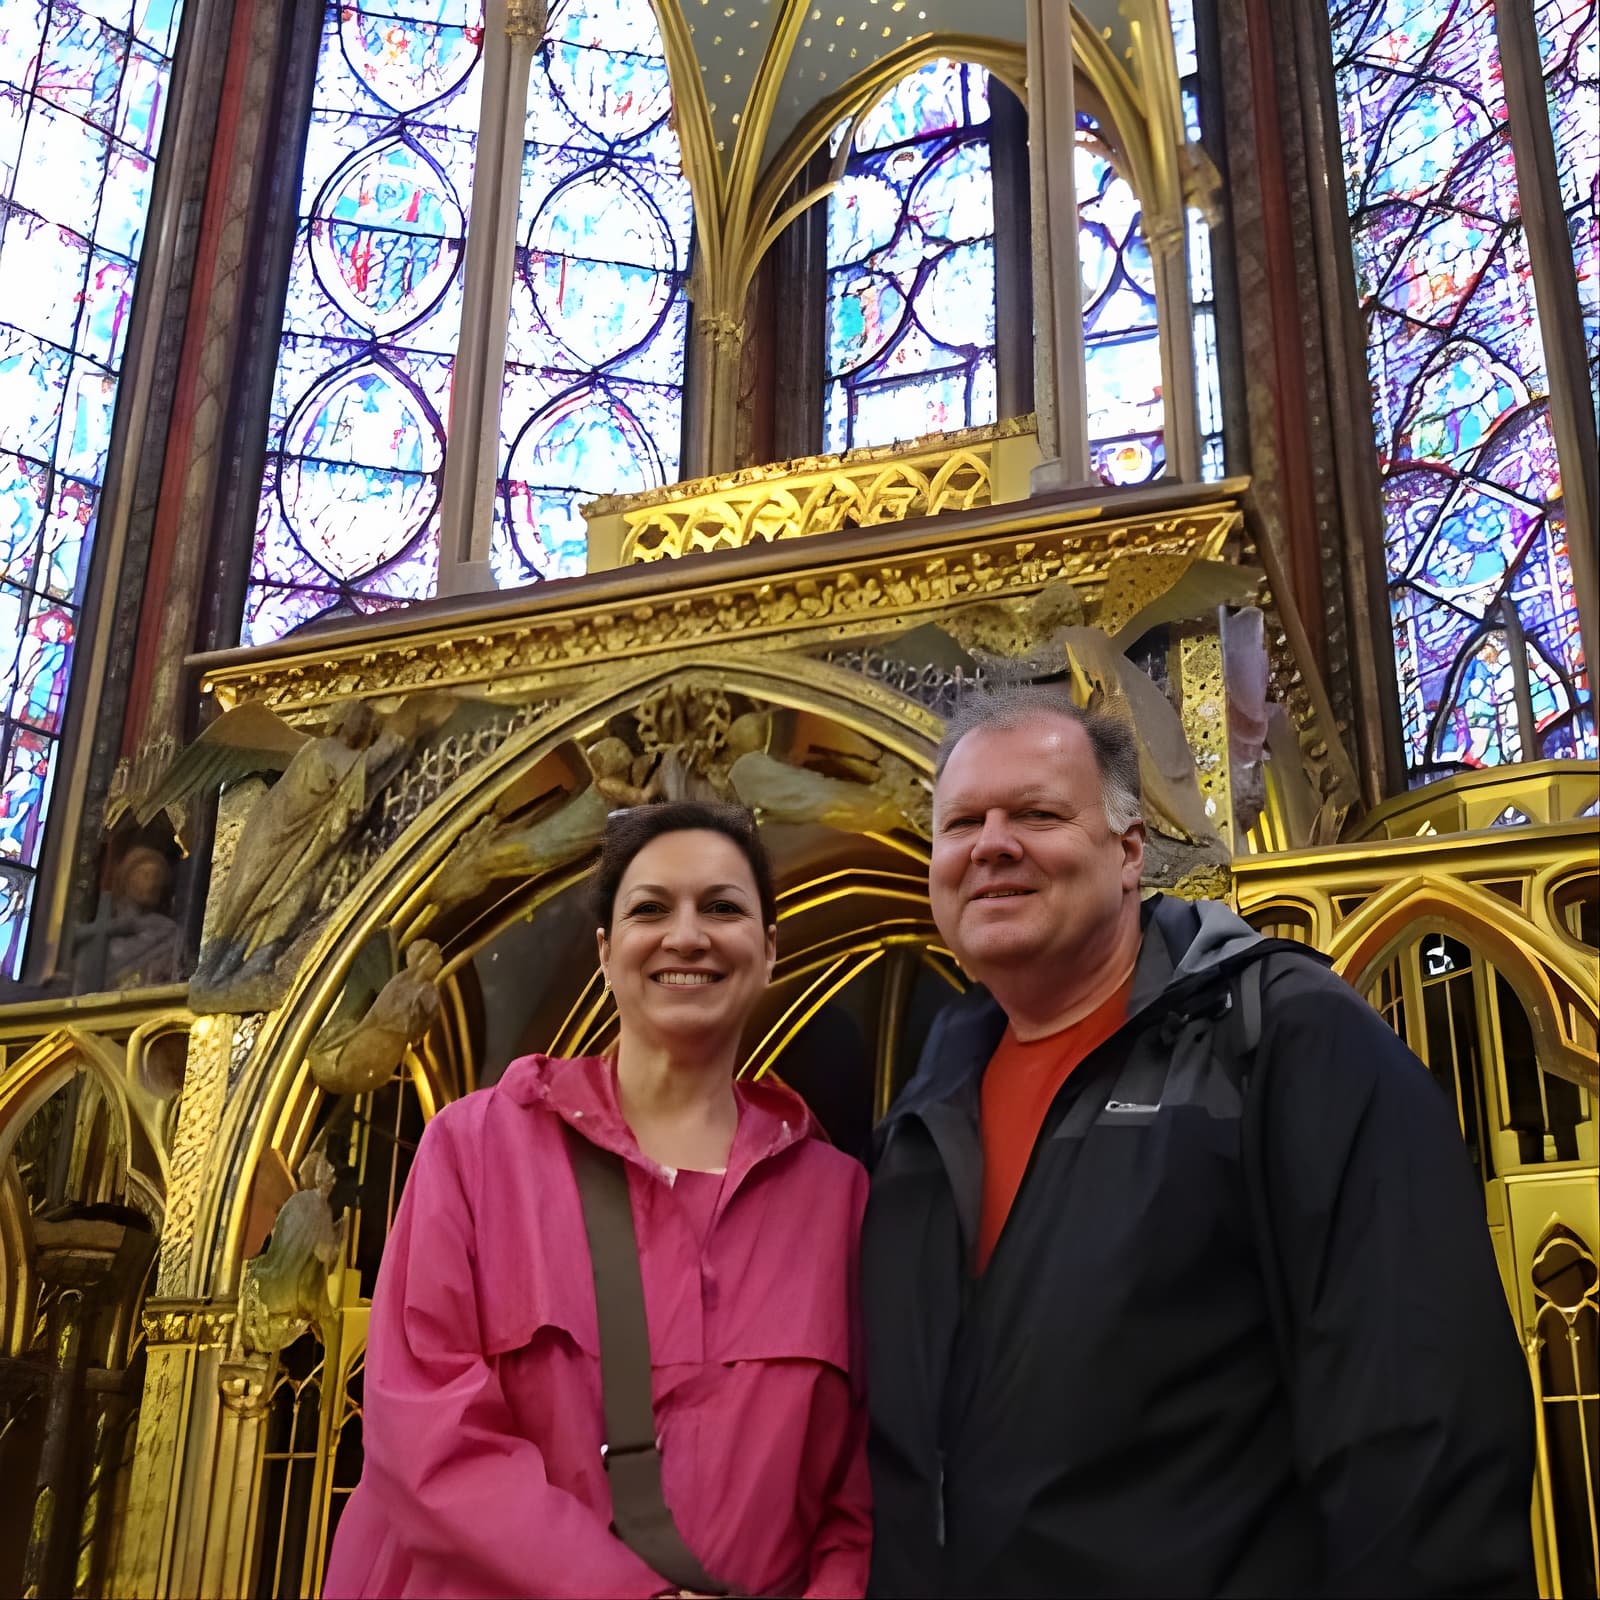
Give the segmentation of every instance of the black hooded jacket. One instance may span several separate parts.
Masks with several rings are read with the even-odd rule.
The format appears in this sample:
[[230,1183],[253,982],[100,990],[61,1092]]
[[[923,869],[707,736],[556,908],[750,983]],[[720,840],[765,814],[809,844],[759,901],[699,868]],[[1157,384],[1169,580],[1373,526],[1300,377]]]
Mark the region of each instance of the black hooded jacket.
[[1387,1025],[1310,950],[1259,937],[1221,904],[1150,900],[1126,1025],[1072,1072],[1046,1119],[1010,1215],[981,1279],[970,1272],[980,1199],[979,1085],[1005,1019],[982,990],[962,998],[936,1021],[916,1076],[881,1125],[862,1248],[875,1527],[873,1595],[1496,1595],[1534,1592],[1530,1521],[1534,1427],[1527,1371],[1499,1281],[1478,1184],[1445,1095]]

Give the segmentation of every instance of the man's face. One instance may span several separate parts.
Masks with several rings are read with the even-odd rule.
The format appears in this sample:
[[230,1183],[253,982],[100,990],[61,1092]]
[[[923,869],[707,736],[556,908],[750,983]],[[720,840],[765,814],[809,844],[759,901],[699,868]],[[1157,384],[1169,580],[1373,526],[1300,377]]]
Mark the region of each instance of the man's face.
[[930,896],[935,921],[945,941],[971,976],[988,985],[996,973],[1053,970],[1074,959],[1096,961],[1098,947],[1110,948],[1130,896],[1136,901],[1143,856],[1142,823],[1119,835],[1108,829],[1094,752],[1083,727],[1066,718],[1043,715],[1013,729],[979,729],[959,741],[935,787]]

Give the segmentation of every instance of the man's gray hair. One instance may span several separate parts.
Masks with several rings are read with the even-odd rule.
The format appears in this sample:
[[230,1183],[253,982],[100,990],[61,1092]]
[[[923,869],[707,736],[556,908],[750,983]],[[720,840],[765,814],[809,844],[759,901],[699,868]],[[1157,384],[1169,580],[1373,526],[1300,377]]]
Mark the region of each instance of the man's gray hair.
[[1138,747],[1132,725],[1113,714],[1079,707],[1063,689],[1037,684],[1004,684],[979,688],[966,694],[949,717],[935,759],[935,778],[941,775],[958,742],[979,729],[1010,731],[1043,719],[1054,718],[1072,721],[1082,728],[1094,753],[1107,825],[1112,834],[1122,834],[1142,818]]

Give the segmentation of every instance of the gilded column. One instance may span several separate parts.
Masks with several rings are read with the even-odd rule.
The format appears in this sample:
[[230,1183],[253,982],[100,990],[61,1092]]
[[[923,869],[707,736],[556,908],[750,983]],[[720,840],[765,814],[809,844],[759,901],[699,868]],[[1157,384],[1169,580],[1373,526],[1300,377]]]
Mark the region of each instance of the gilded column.
[[213,1442],[216,1434],[220,1367],[233,1330],[234,1308],[205,1302],[169,1299],[149,1301],[144,1313],[146,1370],[135,1453],[113,1592],[143,1600],[200,1593],[200,1560],[206,1535],[211,1477],[218,1460]]
[[510,316],[529,76],[546,24],[546,0],[489,0],[484,61],[484,87],[465,266],[461,333],[456,361],[441,512],[442,535],[438,590],[442,594],[482,592],[495,588],[490,561],[495,487],[499,464],[501,403]]
[[268,1412],[275,1357],[232,1351],[218,1368],[218,1387],[221,1403],[201,1595],[223,1597],[248,1593],[251,1577],[249,1569],[260,1493],[264,1421]]
[[1184,730],[1195,759],[1198,781],[1207,816],[1230,851],[1235,848],[1231,769],[1222,640],[1214,625],[1209,628],[1190,628],[1178,635],[1181,711]]
[[1030,179],[1033,226],[1036,350],[1035,403],[1042,460],[1031,475],[1035,494],[1091,483],[1075,167],[1076,123],[1071,7],[1056,0],[1026,0]]

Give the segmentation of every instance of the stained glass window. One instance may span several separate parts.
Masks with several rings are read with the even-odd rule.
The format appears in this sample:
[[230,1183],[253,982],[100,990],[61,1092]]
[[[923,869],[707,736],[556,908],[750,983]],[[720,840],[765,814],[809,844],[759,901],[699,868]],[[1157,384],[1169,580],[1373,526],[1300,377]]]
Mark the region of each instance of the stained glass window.
[[374,612],[434,593],[439,553],[439,516],[450,386],[460,323],[463,265],[481,84],[482,0],[368,0],[327,5],[305,153],[300,209],[272,399],[270,429],[242,635],[247,644],[275,639],[321,614]]
[[679,464],[692,204],[670,118],[671,95],[661,41],[649,0],[568,0],[554,9],[530,79],[506,365],[492,561],[501,586],[584,572],[587,532],[579,507],[597,495],[637,491],[677,478]]
[[61,0],[15,0],[0,7],[0,737],[0,976],[15,976],[20,961],[63,723],[73,651],[104,477],[137,266],[142,248],[181,7],[178,0],[87,0],[81,8]]
[[1550,118],[1555,142],[1561,203],[1566,217],[1584,322],[1592,402],[1600,419],[1600,9],[1595,0],[1535,0],[1535,22],[1542,58]]
[[[1201,453],[1201,475],[1206,482],[1223,478],[1225,469],[1220,370],[1216,328],[1216,305],[1212,258],[1212,230],[1201,211],[1191,206],[1187,213],[1190,293]],[[1198,45],[1194,0],[1169,0],[1186,137],[1193,145],[1201,144],[1203,133],[1200,107]]]
[[1153,263],[1143,230],[1141,202],[1119,171],[1097,120],[1081,110],[1077,118],[1076,177],[1091,467],[1107,484],[1146,483],[1162,475],[1165,465],[1161,348]]
[[[1598,753],[1589,676],[1578,628],[1541,332],[1521,216],[1491,0],[1413,0],[1406,5],[1340,0],[1330,7],[1347,188],[1384,492],[1386,554],[1405,740],[1413,780],[1513,760]],[[1525,749],[1517,707],[1531,703],[1537,748]]]
[[980,68],[940,58],[911,72],[868,111],[856,128],[841,186],[829,199],[827,234],[826,362],[824,449],[840,451],[989,423],[996,419],[994,202],[990,162],[988,74]]

